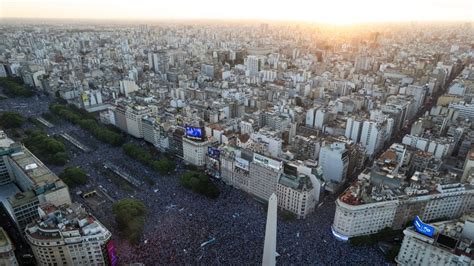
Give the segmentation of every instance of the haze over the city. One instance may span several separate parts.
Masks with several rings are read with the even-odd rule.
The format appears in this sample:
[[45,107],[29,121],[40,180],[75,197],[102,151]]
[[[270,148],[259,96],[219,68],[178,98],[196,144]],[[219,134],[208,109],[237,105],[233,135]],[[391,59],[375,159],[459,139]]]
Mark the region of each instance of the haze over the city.
[[8,0],[0,2],[0,18],[48,18],[65,19],[69,18],[82,19],[119,19],[142,20],[173,19],[241,19],[290,20],[336,24],[346,24],[370,22],[428,21],[473,21],[474,11],[472,1],[466,0],[411,0],[389,1],[367,0],[356,1],[346,0],[322,1],[294,0],[296,1],[270,0],[257,1],[245,0],[234,2],[224,2],[217,0],[203,0],[199,1],[185,0],[172,1],[126,0],[103,0],[99,1],[89,0]]
[[463,265],[474,266],[474,0],[245,0],[235,1],[197,0],[0,0],[0,265],[74,265],[145,266],[162,265]]

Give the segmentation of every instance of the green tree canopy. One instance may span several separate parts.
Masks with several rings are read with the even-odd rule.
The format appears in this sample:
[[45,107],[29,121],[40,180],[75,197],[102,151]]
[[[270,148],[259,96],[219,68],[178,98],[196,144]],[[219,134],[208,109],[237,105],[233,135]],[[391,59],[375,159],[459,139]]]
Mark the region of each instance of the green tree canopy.
[[0,115],[0,126],[6,129],[15,128],[17,128],[21,127],[25,120],[23,116],[21,114],[14,112],[5,112]]
[[88,179],[88,178],[85,172],[79,167],[67,167],[59,176],[70,188],[75,187],[79,185],[83,185],[87,183]]
[[33,131],[27,131],[27,137],[23,141],[25,145],[32,152],[39,157],[44,161],[56,165],[62,165],[66,164],[69,159],[68,155],[67,155],[65,146],[62,142],[50,137],[44,132],[39,130]]
[[9,78],[4,77],[0,77],[0,87],[2,87],[5,94],[11,97],[23,96],[24,97],[30,97],[34,95],[35,94],[32,89],[27,87],[16,80]]
[[205,196],[213,199],[219,196],[220,192],[217,186],[210,180],[208,176],[202,173],[194,171],[190,171],[183,174],[180,179],[180,184],[184,187]]
[[147,209],[145,205],[142,201],[135,199],[123,199],[115,202],[112,208],[119,230],[126,235],[131,243],[136,244],[138,243],[143,229],[146,213],[147,215]]
[[162,174],[164,174],[168,173],[172,171],[176,168],[176,164],[172,161],[166,158],[163,159],[155,161],[151,164],[152,169]]
[[87,111],[70,106],[66,105],[58,104],[51,104],[49,107],[50,111],[59,116],[70,122],[78,125],[82,128],[90,133],[97,139],[101,141],[112,145],[117,146],[121,145],[124,141],[122,135],[98,123],[91,114],[87,113]]

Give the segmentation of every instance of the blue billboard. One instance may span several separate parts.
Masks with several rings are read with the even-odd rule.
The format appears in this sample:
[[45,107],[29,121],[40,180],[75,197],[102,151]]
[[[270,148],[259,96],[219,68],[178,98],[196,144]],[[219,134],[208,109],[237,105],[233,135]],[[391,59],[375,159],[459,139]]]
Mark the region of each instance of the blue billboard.
[[219,159],[220,153],[220,152],[217,148],[213,147],[208,147],[208,155],[213,158],[218,159]]
[[433,237],[435,230],[435,228],[434,227],[424,223],[421,220],[418,216],[416,216],[414,222],[414,224],[416,231],[424,235],[431,237]]
[[202,132],[202,128],[197,127],[193,127],[187,126],[185,127],[186,131],[186,135],[188,138],[197,139],[201,140],[203,137]]

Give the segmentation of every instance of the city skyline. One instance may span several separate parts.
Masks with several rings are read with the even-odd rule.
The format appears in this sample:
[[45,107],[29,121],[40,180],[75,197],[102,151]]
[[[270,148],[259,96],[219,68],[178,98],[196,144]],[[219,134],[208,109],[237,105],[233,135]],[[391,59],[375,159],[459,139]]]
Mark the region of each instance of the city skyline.
[[469,0],[457,0],[453,1],[441,0],[436,1],[422,0],[411,1],[407,0],[398,1],[396,6],[389,6],[373,0],[354,1],[340,0],[321,3],[317,3],[300,0],[293,1],[289,4],[282,1],[263,1],[253,2],[249,0],[244,0],[232,6],[226,5],[216,0],[188,1],[155,2],[144,0],[133,1],[125,0],[114,1],[104,0],[99,2],[88,0],[83,1],[71,0],[62,1],[50,0],[21,0],[17,1],[5,1],[0,4],[0,18],[61,19],[138,20],[198,20],[202,19],[219,20],[259,20],[282,21],[298,21],[346,25],[351,24],[381,22],[439,21],[473,21],[474,5]]
[[396,2],[335,0],[321,3],[299,0],[285,2],[278,0],[219,2],[215,0],[190,1],[104,0],[0,0],[0,265],[257,265],[453,265],[474,266],[474,61],[474,40],[471,5],[467,0],[401,0]]

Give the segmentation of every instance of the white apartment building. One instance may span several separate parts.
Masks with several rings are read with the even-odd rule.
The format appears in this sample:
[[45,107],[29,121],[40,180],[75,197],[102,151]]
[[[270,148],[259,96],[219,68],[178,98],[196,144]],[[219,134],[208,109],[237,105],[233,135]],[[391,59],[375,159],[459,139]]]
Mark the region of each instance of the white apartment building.
[[140,90],[140,87],[136,84],[134,80],[124,79],[126,80],[121,80],[119,83],[120,88],[120,92],[126,96],[128,96],[130,92],[131,93]]
[[277,185],[276,192],[278,199],[278,206],[283,209],[293,213],[297,216],[298,219],[307,217],[306,216],[314,210],[317,200],[314,196],[314,192],[315,188],[312,183],[309,176],[302,174],[298,174],[298,176],[294,176],[285,174],[282,174],[279,180]]
[[471,169],[473,169],[474,165],[474,148],[471,148],[466,158],[463,169],[463,173],[462,178],[461,180],[465,181],[468,177],[471,172],[472,172]]
[[449,108],[452,108],[459,111],[459,117],[461,117],[465,119],[468,119],[472,121],[474,120],[474,104],[472,103],[458,102],[460,103],[451,103],[449,104]]
[[283,142],[281,138],[277,137],[274,131],[269,131],[262,129],[257,132],[253,133],[250,135],[250,139],[251,139],[257,143],[262,144],[264,148],[265,152],[267,152],[270,156],[274,157],[278,157],[281,153],[282,149],[282,142]]
[[120,128],[120,129],[137,138],[143,138],[142,116],[143,117],[152,113],[152,111],[149,107],[135,105],[133,106],[129,106],[125,104],[120,104],[115,107],[114,111],[116,126]]
[[75,203],[70,205],[58,208],[50,204],[43,204],[38,210],[40,219],[28,225],[25,231],[26,238],[31,247],[37,262],[42,265],[112,265],[109,258],[113,258],[113,246],[110,241],[111,235],[107,228],[85,210],[80,204]]
[[270,158],[256,153],[254,153],[253,160],[249,166],[249,171],[250,175],[248,179],[248,192],[264,201],[268,201],[271,194],[275,192],[282,168],[282,162]]
[[309,108],[306,114],[305,125],[308,127],[313,128],[315,125],[315,119],[316,111],[319,109],[315,108]]
[[[387,227],[397,229],[401,228],[409,221],[413,220],[416,215],[427,221],[429,221],[446,217],[451,218],[458,217],[474,209],[474,188],[469,184],[454,183],[438,184],[433,188],[432,180],[425,184],[413,180],[410,186],[405,185],[396,190],[377,187],[368,190],[369,183],[367,173],[359,175],[359,180],[345,191],[336,201],[336,210],[332,230],[334,235],[338,238],[345,240],[351,237],[375,233]],[[437,180],[438,182],[449,180],[449,177],[444,177]]]
[[350,118],[347,119],[346,124],[345,137],[346,137],[352,140],[357,143],[359,142],[361,135],[363,121],[359,119],[350,117]]
[[364,121],[361,134],[360,142],[366,149],[368,157],[372,157],[377,151],[381,149],[383,144],[384,138],[384,133],[383,129],[377,122],[369,121]]
[[160,127],[158,123],[156,122],[156,118],[151,116],[143,116],[142,119],[141,123],[143,135],[144,140],[152,144],[156,147],[158,147],[160,142]]
[[455,266],[464,265],[468,266],[473,264],[472,258],[474,254],[474,250],[472,248],[472,244],[474,240],[474,217],[470,214],[459,219],[428,224],[436,230],[432,237],[428,235],[420,233],[415,226],[408,227],[404,231],[404,238],[398,255],[396,259],[398,265],[418,265],[422,266],[437,265],[450,265]]
[[49,202],[57,206],[71,203],[68,186],[48,168],[24,146],[20,143],[14,142],[10,139],[0,130],[0,180],[3,185],[10,186],[10,190],[4,190],[7,194],[0,195],[4,205],[9,214],[21,230],[29,223],[37,218],[37,208],[40,203]]
[[349,164],[349,153],[345,146],[345,143],[339,142],[335,142],[333,143],[324,145],[320,150],[319,159],[319,164],[322,168],[324,181],[339,183],[343,181],[346,177]]
[[258,75],[259,69],[259,60],[257,56],[249,55],[245,60],[246,72],[246,76],[253,77]]
[[207,149],[209,145],[210,141],[208,140],[202,141],[198,140],[194,140],[184,137],[183,138],[183,155],[184,161],[190,164],[197,166],[204,166],[206,162],[205,160],[207,152]]
[[327,122],[329,120],[330,114],[327,110],[323,109],[318,109],[316,112],[314,123],[314,128],[318,129],[322,129],[323,127]]
[[435,158],[440,159],[444,158],[445,156],[450,155],[454,147],[454,140],[446,138],[439,138],[429,139],[417,136],[411,135],[405,135],[402,140],[402,143],[417,149],[428,152],[434,155]]
[[247,121],[242,121],[239,123],[240,129],[241,134],[247,134],[249,135],[254,132],[253,124],[251,122]]

